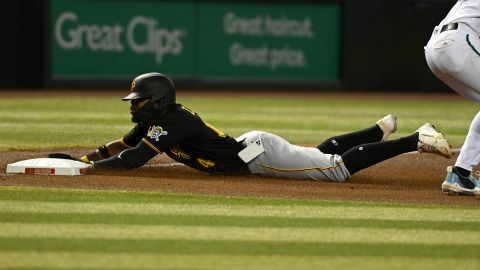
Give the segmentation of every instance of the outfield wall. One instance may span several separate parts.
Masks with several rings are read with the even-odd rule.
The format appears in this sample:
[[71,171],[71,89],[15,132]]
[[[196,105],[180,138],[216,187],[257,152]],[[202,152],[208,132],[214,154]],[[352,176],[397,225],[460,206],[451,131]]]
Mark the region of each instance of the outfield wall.
[[388,89],[439,90],[446,89],[430,74],[423,57],[423,47],[433,27],[444,15],[450,6],[449,1],[365,0],[297,1],[213,1],[191,0],[170,1],[152,0],[44,0],[40,1],[8,0],[0,3],[8,11],[2,21],[1,35],[10,37],[9,42],[1,45],[2,58],[11,65],[2,67],[0,86],[7,87],[121,86],[137,74],[152,71],[164,72],[174,77],[180,86],[196,87],[298,89]]

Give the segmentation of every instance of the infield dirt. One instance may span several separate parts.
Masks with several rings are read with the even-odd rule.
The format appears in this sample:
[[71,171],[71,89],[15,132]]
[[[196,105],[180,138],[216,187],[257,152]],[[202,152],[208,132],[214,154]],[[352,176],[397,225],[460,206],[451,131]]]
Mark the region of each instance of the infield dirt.
[[[480,206],[480,199],[468,196],[446,196],[441,191],[440,186],[446,174],[446,167],[453,164],[455,159],[446,159],[430,154],[406,153],[359,172],[345,183],[337,183],[308,180],[299,180],[279,179],[256,176],[241,177],[237,176],[218,176],[200,172],[174,162],[165,155],[159,155],[143,167],[132,171],[98,172],[92,175],[76,176],[16,175],[0,174],[0,186],[21,186],[51,188],[64,188],[135,191],[157,191],[194,194],[281,198],[343,200],[427,204]],[[0,170],[4,172],[8,163],[31,158],[46,157],[47,151],[13,151],[15,152],[0,152]],[[77,156],[86,153],[88,149],[78,149],[64,152]]]
[[[176,163],[163,154],[153,159],[144,167],[131,171],[99,172],[95,174],[82,176],[10,175],[4,173],[8,163],[31,158],[46,157],[47,153],[60,151],[56,149],[51,151],[18,151],[0,152],[0,186],[26,186],[31,187],[142,191],[156,191],[212,195],[283,198],[364,201],[404,203],[480,206],[480,199],[468,196],[449,196],[442,194],[440,186],[446,174],[446,166],[454,164],[455,158],[447,159],[430,154],[406,153],[359,172],[345,183],[322,182],[310,180],[300,180],[278,179],[255,176],[241,177],[209,175]],[[37,96],[84,94],[85,91],[70,92],[66,91],[47,92],[43,91],[0,91],[1,97],[22,96]],[[393,95],[403,99],[427,98],[432,99],[451,99],[460,97],[449,95]],[[91,149],[71,149],[63,152],[79,156],[91,151]],[[385,95],[357,93],[353,97],[369,99],[377,97],[385,98]],[[190,92],[189,95],[223,95],[219,92]],[[306,93],[305,96],[326,97],[340,97],[338,95]],[[97,95],[113,95],[121,97],[125,92],[103,92]],[[343,94],[343,98],[353,96],[348,94]],[[285,93],[286,97],[296,96]]]

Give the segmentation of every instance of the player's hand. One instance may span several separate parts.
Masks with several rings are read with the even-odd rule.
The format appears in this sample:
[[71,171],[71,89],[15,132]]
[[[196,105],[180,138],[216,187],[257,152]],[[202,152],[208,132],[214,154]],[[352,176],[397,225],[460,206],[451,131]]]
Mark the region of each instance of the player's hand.
[[66,159],[78,161],[89,164],[91,164],[90,160],[86,157],[88,156],[83,156],[79,158],[74,157],[68,154],[62,153],[49,153],[48,156],[50,158]]
[[49,158],[66,159],[78,161],[82,161],[80,159],[72,156],[68,154],[62,153],[49,153],[48,155],[48,159]]

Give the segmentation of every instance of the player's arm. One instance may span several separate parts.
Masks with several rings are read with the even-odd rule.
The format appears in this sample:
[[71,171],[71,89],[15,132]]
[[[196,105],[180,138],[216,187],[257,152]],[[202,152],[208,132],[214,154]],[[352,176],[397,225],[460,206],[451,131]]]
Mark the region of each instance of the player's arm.
[[90,163],[92,161],[97,161],[109,158],[119,153],[124,150],[125,150],[131,147],[122,140],[124,139],[119,139],[111,142],[107,144],[101,146],[92,152],[85,155],[79,158],[82,161],[86,163]]
[[160,152],[156,151],[151,147],[142,141],[136,146],[122,151],[118,154],[108,158],[97,161],[92,162],[94,166],[94,169],[106,169],[110,170],[115,169],[124,170],[128,170],[137,168],[143,165],[149,160]]
[[85,155],[80,158],[81,161],[88,163],[105,159],[112,157],[125,150],[133,147],[138,144],[146,133],[148,129],[148,125],[144,124],[137,124],[133,129],[122,138],[118,140],[113,141],[105,145],[102,145],[92,152]]

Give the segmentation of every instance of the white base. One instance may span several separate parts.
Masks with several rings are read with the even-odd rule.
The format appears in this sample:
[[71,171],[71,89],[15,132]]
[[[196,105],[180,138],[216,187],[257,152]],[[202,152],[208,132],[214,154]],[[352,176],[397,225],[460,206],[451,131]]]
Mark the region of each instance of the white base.
[[88,167],[93,166],[79,161],[65,159],[47,158],[38,158],[34,159],[25,160],[10,164],[7,165],[6,174],[30,174],[53,175],[82,175],[86,173]]

